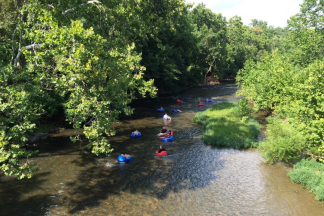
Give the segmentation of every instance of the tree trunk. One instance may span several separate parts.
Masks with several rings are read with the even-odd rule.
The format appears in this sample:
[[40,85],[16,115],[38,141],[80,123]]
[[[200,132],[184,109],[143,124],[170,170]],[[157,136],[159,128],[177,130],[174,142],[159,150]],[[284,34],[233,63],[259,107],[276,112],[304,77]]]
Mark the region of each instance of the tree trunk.
[[210,71],[211,73],[211,70],[216,59],[215,57],[212,63],[207,71],[205,75],[205,83],[204,83],[206,86],[207,82],[207,76]]

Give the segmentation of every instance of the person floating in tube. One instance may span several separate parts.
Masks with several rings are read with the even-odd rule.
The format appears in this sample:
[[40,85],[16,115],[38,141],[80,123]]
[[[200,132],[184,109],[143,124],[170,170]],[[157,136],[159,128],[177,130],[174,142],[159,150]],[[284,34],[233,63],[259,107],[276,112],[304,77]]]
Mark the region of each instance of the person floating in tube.
[[162,153],[160,152],[165,151],[167,150],[163,148],[161,144],[160,147],[156,152],[157,153]]
[[125,158],[130,158],[132,156],[128,154],[123,154],[125,153],[121,154],[121,156],[123,156]]
[[170,138],[172,135],[172,131],[171,130],[167,132],[169,133],[166,133],[159,137],[161,139],[166,138]]
[[173,112],[183,112],[181,110],[177,109],[176,110],[174,107]]
[[162,106],[161,107],[161,108],[156,111],[161,111],[164,112],[161,110],[164,110]]
[[158,135],[159,136],[165,135],[166,134],[168,130],[167,131],[166,127],[163,127]]
[[138,136],[142,134],[136,129],[134,132],[131,132],[136,136]]
[[168,113],[165,113],[163,117],[164,119],[169,120],[172,118],[166,114]]

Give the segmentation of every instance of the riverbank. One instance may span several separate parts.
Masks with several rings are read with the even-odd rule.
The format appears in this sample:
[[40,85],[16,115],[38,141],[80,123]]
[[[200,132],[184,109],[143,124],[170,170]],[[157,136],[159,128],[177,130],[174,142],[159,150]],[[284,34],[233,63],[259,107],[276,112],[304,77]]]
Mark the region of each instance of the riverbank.
[[215,105],[203,112],[198,112],[193,119],[194,122],[199,123],[203,125],[205,129],[204,133],[202,137],[205,143],[218,146],[238,148],[244,148],[257,147],[258,145],[257,137],[260,131],[261,127],[260,125],[254,118],[250,117],[243,122],[240,117],[238,108],[238,104],[234,102],[226,102],[224,103],[220,103]]
[[[194,122],[204,125],[204,132],[202,138],[205,143],[217,146],[240,148],[259,147],[261,154],[265,159],[267,163],[273,164],[278,161],[291,162],[295,162],[303,156],[300,153],[306,148],[306,140],[304,136],[289,124],[275,117],[267,117],[267,124],[266,139],[259,143],[256,139],[261,127],[255,119],[250,117],[244,124],[240,117],[238,109],[238,104],[233,102],[217,104],[203,112],[198,112],[193,119]],[[319,201],[324,201],[324,180],[322,177],[324,173],[324,165],[318,162],[314,159],[303,159],[294,164],[294,168],[287,173],[292,182],[306,186],[310,192],[316,194],[315,199]]]
[[282,161],[292,163],[294,164],[293,169],[287,173],[292,182],[306,186],[308,190],[316,195],[315,199],[319,201],[324,201],[324,179],[322,178],[324,171],[324,164],[313,159],[307,159],[308,156],[304,150],[308,148],[306,139],[304,135],[287,122],[275,117],[267,117],[267,126],[266,139],[262,141],[259,147],[261,151],[261,155],[265,158],[268,163],[272,164],[278,161]]

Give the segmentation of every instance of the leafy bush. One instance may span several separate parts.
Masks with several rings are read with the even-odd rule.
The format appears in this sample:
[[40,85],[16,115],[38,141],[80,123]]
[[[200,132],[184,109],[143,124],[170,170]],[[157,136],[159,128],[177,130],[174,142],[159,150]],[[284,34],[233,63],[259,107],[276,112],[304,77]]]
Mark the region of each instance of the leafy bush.
[[242,118],[242,122],[245,123],[248,121],[249,117],[247,116],[243,116]]
[[193,119],[193,121],[204,125],[205,131],[203,135],[203,139],[205,143],[213,145],[231,147],[238,148],[242,148],[257,147],[258,145],[257,136],[259,132],[261,127],[256,120],[252,118],[248,118],[245,124],[241,121],[240,116],[238,111],[238,104],[231,102],[224,103],[218,104],[206,110],[206,111],[197,113]]
[[252,113],[252,109],[249,107],[249,103],[247,99],[246,98],[242,98],[241,100],[240,98],[239,104],[239,108],[241,116],[245,117],[246,116],[250,115]]
[[268,122],[266,136],[268,138],[261,143],[259,147],[262,151],[262,155],[265,157],[267,162],[272,163],[278,160],[284,161],[288,161],[299,158],[302,150],[306,148],[306,140],[304,136],[290,125],[287,123],[280,122],[280,120],[274,117],[270,117],[266,119]]
[[294,165],[294,169],[288,173],[288,175],[294,183],[302,184],[303,185],[307,186],[309,190],[315,194],[316,194],[316,199],[320,201],[324,201],[324,164],[318,162],[314,159],[304,159]]

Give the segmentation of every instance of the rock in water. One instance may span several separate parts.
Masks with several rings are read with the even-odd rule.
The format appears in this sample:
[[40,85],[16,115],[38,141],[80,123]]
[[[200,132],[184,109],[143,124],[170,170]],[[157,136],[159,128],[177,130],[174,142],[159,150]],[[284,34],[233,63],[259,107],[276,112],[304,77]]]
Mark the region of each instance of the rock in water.
[[36,133],[31,136],[28,140],[29,145],[30,144],[33,144],[39,142],[39,141],[47,139],[47,135],[48,136],[46,133],[42,133],[38,132],[40,133]]

